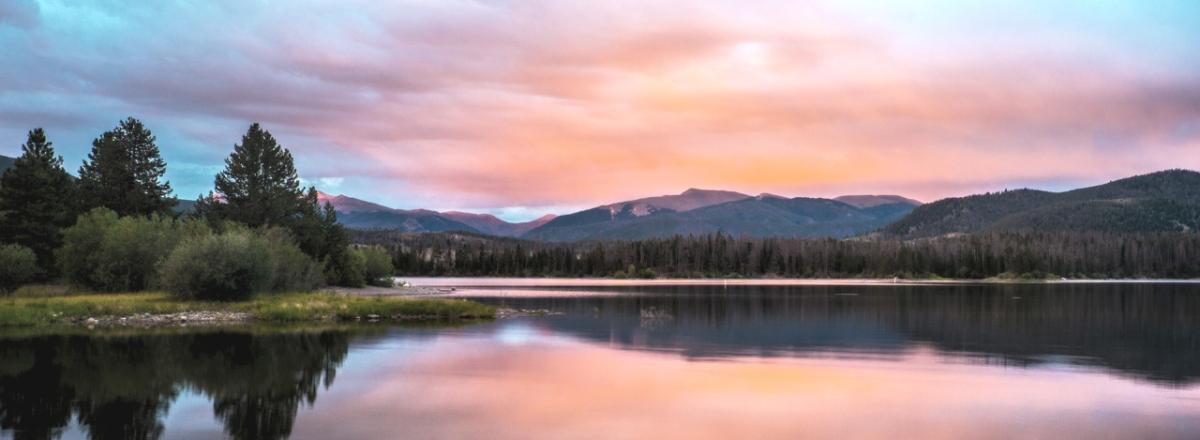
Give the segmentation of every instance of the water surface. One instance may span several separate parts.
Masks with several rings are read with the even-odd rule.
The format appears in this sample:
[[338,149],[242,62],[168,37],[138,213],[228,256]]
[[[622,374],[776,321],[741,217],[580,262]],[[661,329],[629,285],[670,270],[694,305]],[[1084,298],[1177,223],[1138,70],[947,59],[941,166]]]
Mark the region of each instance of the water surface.
[[494,282],[487,286],[458,289],[454,295],[543,314],[454,327],[341,326],[311,331],[230,329],[139,333],[74,332],[50,335],[0,331],[0,438],[467,438],[1198,438],[1200,430],[1200,286],[1189,284],[916,285],[843,283],[835,285],[640,285],[540,284]]

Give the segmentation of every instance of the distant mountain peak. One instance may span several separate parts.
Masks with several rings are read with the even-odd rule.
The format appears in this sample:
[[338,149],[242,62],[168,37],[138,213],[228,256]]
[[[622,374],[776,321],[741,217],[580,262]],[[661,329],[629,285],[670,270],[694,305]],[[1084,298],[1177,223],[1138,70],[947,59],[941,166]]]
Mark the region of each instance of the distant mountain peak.
[[491,214],[456,211],[439,212],[427,209],[396,209],[341,194],[333,195],[318,190],[317,194],[319,202],[331,204],[340,215],[338,220],[348,227],[358,229],[393,229],[411,232],[425,232],[455,230],[499,236],[517,237],[556,218],[552,213],[531,221],[512,223],[501,219]]
[[747,195],[732,191],[725,190],[707,189],[691,187],[679,194],[679,196],[689,196],[712,195],[731,195],[735,196],[748,197]]
[[681,212],[732,201],[750,198],[750,196],[732,191],[702,189],[698,188],[690,188],[677,195],[666,195],[644,198],[604,205],[599,208],[607,209],[614,219],[620,216],[627,215],[638,217],[670,211]]
[[845,195],[834,198],[834,200],[854,206],[858,208],[868,208],[881,205],[901,203],[916,206],[923,205],[920,201],[897,195]]
[[340,212],[380,212],[393,211],[393,209],[385,206],[344,195],[345,194],[332,195],[319,191],[317,193],[319,202],[332,204],[336,210]]

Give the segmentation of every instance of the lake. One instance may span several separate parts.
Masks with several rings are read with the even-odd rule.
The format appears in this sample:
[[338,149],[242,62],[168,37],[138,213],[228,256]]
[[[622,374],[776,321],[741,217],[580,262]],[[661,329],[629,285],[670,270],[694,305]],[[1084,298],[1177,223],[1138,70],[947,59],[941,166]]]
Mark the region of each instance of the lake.
[[465,285],[452,293],[518,311],[515,316],[474,324],[410,327],[382,325],[332,326],[301,331],[284,328],[165,329],[148,332],[72,330],[46,334],[0,330],[0,437],[9,438],[478,438],[501,439],[572,438],[1200,438],[1200,285],[1187,283],[973,284],[903,285],[860,283],[662,283],[418,280],[422,284]]

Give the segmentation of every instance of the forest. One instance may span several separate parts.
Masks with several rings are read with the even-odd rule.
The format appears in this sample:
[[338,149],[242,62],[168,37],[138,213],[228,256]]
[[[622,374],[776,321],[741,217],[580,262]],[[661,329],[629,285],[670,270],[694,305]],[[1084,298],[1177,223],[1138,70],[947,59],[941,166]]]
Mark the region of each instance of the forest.
[[1167,233],[1057,232],[1019,231],[991,232],[915,240],[905,240],[870,236],[851,239],[741,238],[719,233],[648,240],[563,243],[549,243],[457,233],[418,234],[383,231],[351,231],[351,242],[383,246],[391,255],[398,274],[410,276],[631,277],[711,277],[722,278],[761,277],[816,278],[1021,278],[1025,279],[1070,278],[1200,278],[1200,235],[1193,233]]

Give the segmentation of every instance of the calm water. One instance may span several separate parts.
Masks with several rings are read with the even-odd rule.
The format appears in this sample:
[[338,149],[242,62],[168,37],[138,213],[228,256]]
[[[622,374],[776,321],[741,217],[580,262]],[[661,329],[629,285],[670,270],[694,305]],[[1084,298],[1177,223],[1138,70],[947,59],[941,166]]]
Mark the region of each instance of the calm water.
[[352,327],[302,332],[271,330],[169,331],[151,335],[106,334],[36,335],[0,334],[0,437],[31,438],[512,438],[1200,438],[1200,284],[1121,284],[953,286],[785,285],[589,286],[565,284],[551,287],[524,286],[460,289],[456,294],[516,309],[547,309],[550,314],[447,328]]

